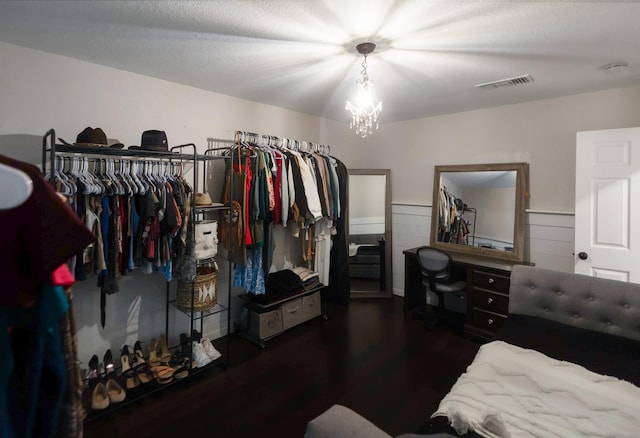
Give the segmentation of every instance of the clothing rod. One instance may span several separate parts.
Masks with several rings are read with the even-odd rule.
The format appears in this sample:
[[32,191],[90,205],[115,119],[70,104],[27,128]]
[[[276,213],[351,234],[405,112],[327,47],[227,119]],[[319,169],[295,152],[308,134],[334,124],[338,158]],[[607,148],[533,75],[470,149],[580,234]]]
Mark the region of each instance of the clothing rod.
[[[295,150],[299,150],[304,144],[305,152],[321,152],[330,155],[331,151],[331,146],[315,142],[293,139],[266,134],[261,134],[245,131],[235,131],[236,137],[240,137],[240,141],[245,141],[246,137],[251,137],[256,144],[260,146],[273,146]],[[277,144],[271,144],[272,139]],[[266,140],[267,144],[264,143],[260,140]]]

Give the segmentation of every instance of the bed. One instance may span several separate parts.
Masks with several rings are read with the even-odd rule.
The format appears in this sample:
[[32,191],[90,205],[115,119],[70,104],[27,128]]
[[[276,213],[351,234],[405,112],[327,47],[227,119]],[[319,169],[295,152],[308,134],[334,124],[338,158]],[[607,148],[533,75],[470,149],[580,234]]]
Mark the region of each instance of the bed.
[[[509,292],[509,313],[494,341],[482,345],[473,361],[441,401],[435,412],[426,412],[432,417],[414,434],[408,434],[403,437],[523,437],[640,437],[640,285],[520,265],[512,269]],[[335,405],[308,423],[305,438],[336,437],[391,438],[387,433],[345,406]]]
[[483,345],[473,361],[444,398],[431,418],[435,420],[444,417],[458,434],[470,433],[488,437],[571,437],[640,436],[640,285],[519,265],[512,270],[510,290],[509,314],[495,341]]

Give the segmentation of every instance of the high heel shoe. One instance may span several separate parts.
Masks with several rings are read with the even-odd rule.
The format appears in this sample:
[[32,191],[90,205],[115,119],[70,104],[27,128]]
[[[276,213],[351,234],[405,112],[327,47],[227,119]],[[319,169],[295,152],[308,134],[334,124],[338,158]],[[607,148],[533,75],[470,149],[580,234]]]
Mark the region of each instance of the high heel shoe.
[[113,357],[110,349],[108,349],[105,354],[103,360],[105,371],[105,377],[106,379],[115,378],[116,374],[116,370],[115,366],[113,362]]
[[142,342],[138,340],[138,341],[135,342],[134,347],[134,362],[137,362],[137,364],[144,364],[145,362],[145,357],[143,349]]
[[89,369],[87,377],[88,377],[89,387],[93,388],[98,384],[99,374],[98,370],[99,366],[99,361],[98,356],[94,354],[91,358],[89,362]]
[[134,371],[136,377],[140,384],[144,385],[151,382],[152,378],[149,372],[149,369],[145,360],[141,342],[137,340],[134,346],[134,352],[133,359],[131,364]]
[[172,356],[168,348],[168,347],[165,336],[161,335],[158,342],[158,346],[160,353],[160,360],[162,364],[168,364],[170,361]]
[[121,369],[122,374],[126,379],[125,385],[128,390],[133,389],[138,386],[140,383],[137,378],[133,368],[131,366],[129,354],[129,350],[127,345],[124,345],[121,351],[121,357],[122,371]]
[[160,359],[158,355],[158,340],[155,338],[153,338],[150,343],[149,348],[149,366],[152,367],[159,365],[161,363]]

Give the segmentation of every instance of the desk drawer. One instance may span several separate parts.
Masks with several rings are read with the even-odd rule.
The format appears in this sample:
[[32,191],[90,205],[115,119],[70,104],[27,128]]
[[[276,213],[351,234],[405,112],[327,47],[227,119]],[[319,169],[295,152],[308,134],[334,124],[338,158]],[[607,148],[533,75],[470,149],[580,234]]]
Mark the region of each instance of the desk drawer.
[[473,311],[473,318],[472,316],[473,325],[481,329],[493,332],[495,332],[501,327],[502,323],[506,320],[505,316],[489,312],[474,308]]
[[509,289],[510,282],[510,278],[507,276],[499,275],[491,272],[478,270],[473,270],[473,286],[500,292],[508,293]]
[[509,299],[508,295],[492,292],[481,289],[474,289],[472,296],[473,297],[472,302],[473,307],[503,315],[507,315],[508,311],[508,305]]

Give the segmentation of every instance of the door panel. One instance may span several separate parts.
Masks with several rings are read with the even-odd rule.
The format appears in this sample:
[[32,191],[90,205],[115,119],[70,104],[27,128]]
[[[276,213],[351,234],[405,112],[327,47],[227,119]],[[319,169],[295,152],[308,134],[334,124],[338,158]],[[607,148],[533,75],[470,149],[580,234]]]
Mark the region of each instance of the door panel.
[[640,128],[577,132],[576,153],[575,272],[593,276],[640,283],[640,202]]

